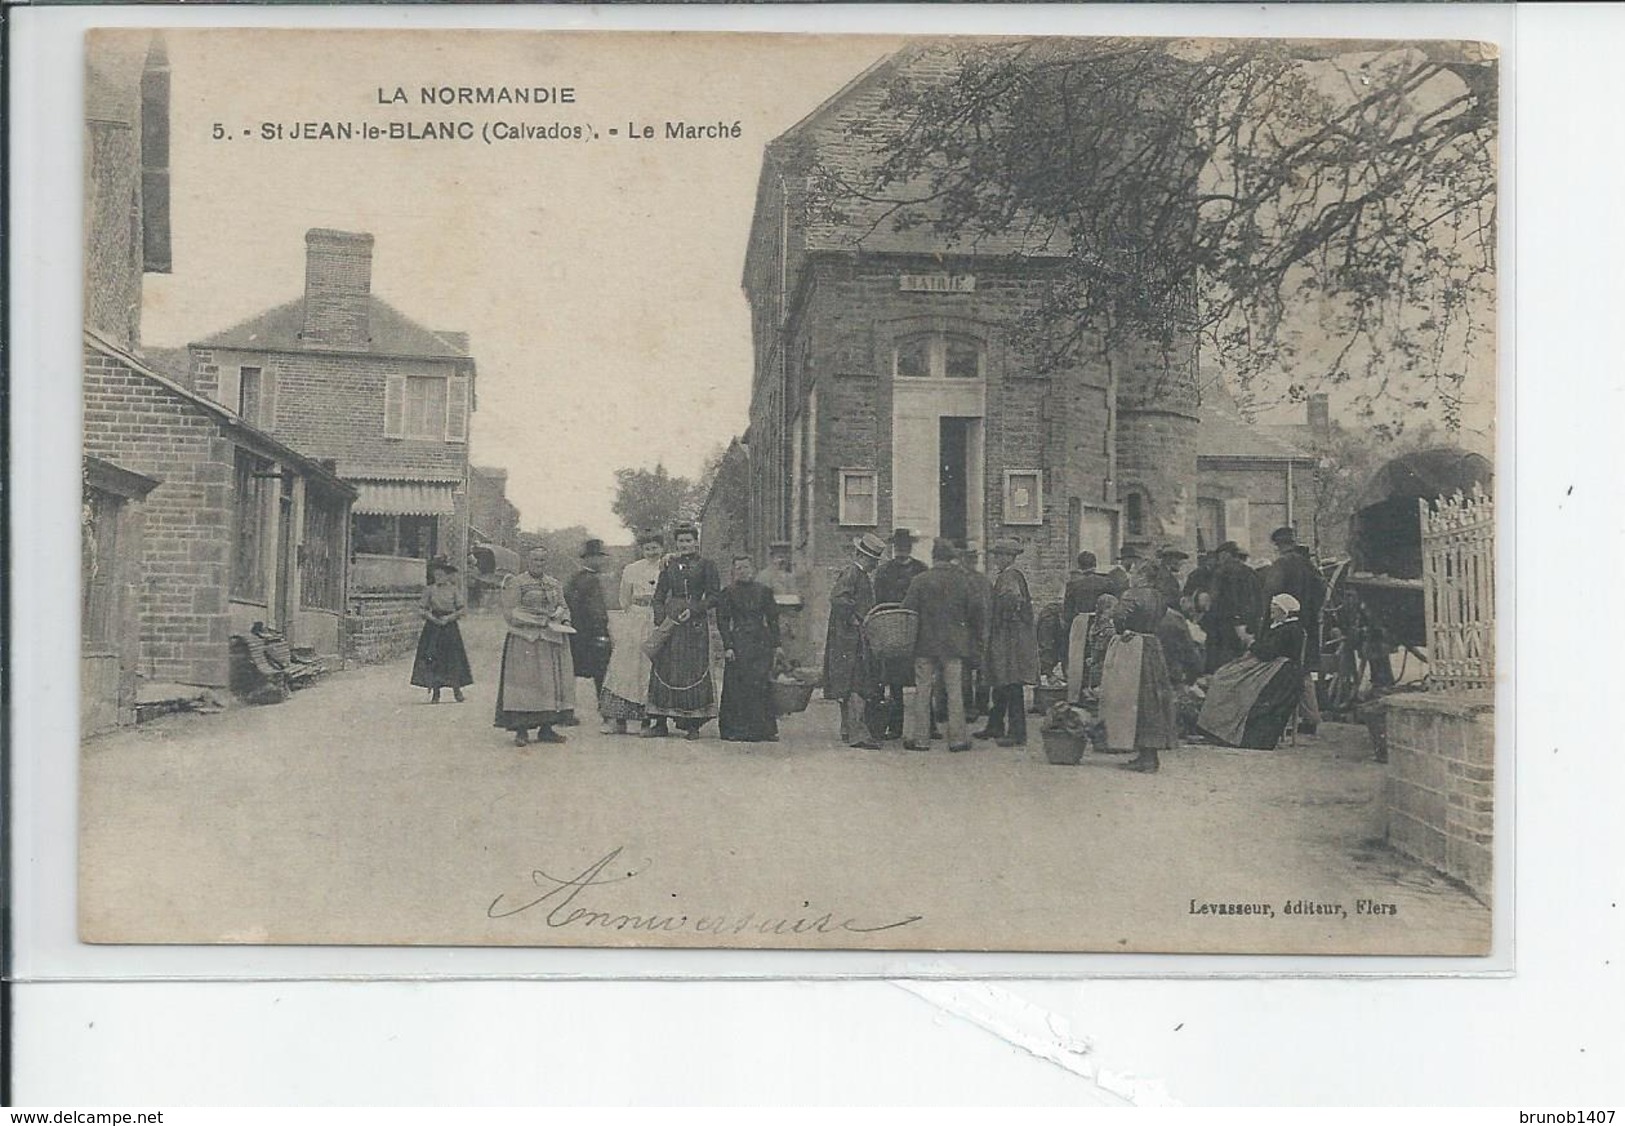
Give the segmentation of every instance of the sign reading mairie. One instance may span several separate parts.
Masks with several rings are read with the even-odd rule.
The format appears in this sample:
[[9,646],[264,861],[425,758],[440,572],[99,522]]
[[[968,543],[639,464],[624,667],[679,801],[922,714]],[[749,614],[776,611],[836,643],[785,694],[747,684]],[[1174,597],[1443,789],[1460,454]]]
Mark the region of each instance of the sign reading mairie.
[[976,279],[974,275],[968,274],[953,275],[945,273],[941,274],[899,274],[899,287],[901,291],[912,292],[968,293],[976,290]]

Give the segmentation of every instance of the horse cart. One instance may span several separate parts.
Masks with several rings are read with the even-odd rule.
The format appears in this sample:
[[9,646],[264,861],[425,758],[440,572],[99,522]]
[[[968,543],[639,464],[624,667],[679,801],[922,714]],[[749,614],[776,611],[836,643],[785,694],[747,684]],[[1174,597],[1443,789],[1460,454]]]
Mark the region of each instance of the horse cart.
[[[1419,501],[1472,492],[1475,485],[1489,493],[1493,475],[1491,463],[1480,455],[1454,448],[1433,448],[1396,457],[1376,471],[1363,489],[1350,525],[1348,557],[1323,564],[1321,571],[1328,584],[1321,619],[1320,691],[1326,712],[1347,714],[1369,697],[1392,688],[1404,677],[1409,660],[1427,663],[1427,630],[1423,582],[1423,550]],[[1392,666],[1396,652],[1403,662],[1397,675]]]

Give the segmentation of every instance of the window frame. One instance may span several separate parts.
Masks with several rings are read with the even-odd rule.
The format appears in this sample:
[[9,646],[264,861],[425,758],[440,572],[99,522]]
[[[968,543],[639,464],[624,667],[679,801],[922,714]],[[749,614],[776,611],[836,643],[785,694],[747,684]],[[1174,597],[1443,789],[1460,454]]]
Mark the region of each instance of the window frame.
[[[878,471],[874,469],[853,467],[837,469],[838,490],[837,521],[840,526],[846,528],[858,528],[879,527],[879,492]],[[870,502],[872,509],[872,518],[868,520],[854,520],[849,510],[848,499],[848,481],[867,477],[871,485]]]
[[[1001,520],[1003,524],[1010,526],[1035,527],[1044,525],[1044,473],[1043,469],[1029,468],[1025,469],[1004,469],[1003,474],[1002,507]],[[1034,500],[1031,506],[1034,515],[1030,518],[1017,516],[1013,487],[1017,479],[1032,479]]]
[[[893,379],[914,383],[935,382],[957,385],[972,385],[986,380],[987,346],[985,341],[970,333],[941,329],[905,333],[894,340],[891,351],[891,372]],[[948,375],[948,352],[952,344],[962,344],[970,347],[976,355],[976,375],[967,377]],[[906,375],[900,373],[900,361],[904,349],[921,341],[926,343],[926,374],[922,376]]]

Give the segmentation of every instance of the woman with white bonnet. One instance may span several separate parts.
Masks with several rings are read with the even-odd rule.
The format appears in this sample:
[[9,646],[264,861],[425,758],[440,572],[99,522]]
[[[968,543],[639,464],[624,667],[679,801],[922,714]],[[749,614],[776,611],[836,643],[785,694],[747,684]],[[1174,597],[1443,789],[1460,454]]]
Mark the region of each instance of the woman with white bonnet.
[[1269,600],[1269,625],[1241,656],[1214,672],[1197,726],[1205,734],[1227,745],[1251,749],[1275,750],[1301,698],[1306,634],[1299,619],[1301,605],[1294,596],[1282,593]]

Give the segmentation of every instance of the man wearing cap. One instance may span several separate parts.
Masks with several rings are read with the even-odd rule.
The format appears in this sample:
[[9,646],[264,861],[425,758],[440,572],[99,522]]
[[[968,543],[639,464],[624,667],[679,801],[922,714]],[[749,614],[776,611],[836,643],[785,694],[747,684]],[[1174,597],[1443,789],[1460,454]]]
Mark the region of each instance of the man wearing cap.
[[1156,559],[1157,572],[1155,576],[1156,587],[1171,607],[1178,607],[1182,591],[1178,573],[1185,561],[1189,559],[1189,554],[1175,544],[1165,544],[1158,549]]
[[853,542],[853,560],[842,569],[831,590],[824,664],[824,698],[841,702],[841,742],[862,749],[880,749],[880,742],[868,726],[865,707],[875,694],[875,681],[862,633],[862,623],[875,604],[872,574],[886,552],[886,543],[873,533],[866,533]]
[[1212,579],[1210,606],[1202,627],[1207,636],[1207,671],[1211,672],[1244,654],[1251,642],[1251,630],[1256,627],[1264,605],[1262,582],[1255,571],[1245,563],[1247,553],[1235,541],[1226,541],[1216,549],[1217,560]]
[[997,575],[993,585],[993,613],[989,629],[988,675],[992,690],[992,705],[985,728],[975,736],[995,739],[1000,747],[1015,747],[1026,743],[1025,685],[1037,682],[1039,670],[1034,610],[1027,579],[1014,562],[1024,549],[1018,541],[1003,538],[993,544],[988,555]]
[[939,539],[932,544],[932,568],[912,580],[902,605],[919,616],[914,658],[915,687],[906,718],[903,747],[912,750],[928,750],[931,733],[932,697],[939,677],[946,697],[949,751],[962,751],[971,749],[962,690],[964,665],[982,651],[986,625],[981,601],[963,571],[956,565],[954,548],[947,540]]
[[[929,569],[927,565],[912,556],[914,538],[910,529],[898,528],[893,532],[891,557],[878,565],[873,575],[873,585],[876,604],[902,605],[913,578]],[[882,662],[879,668],[881,712],[883,719],[882,739],[901,739],[904,719],[904,688],[913,684],[913,657],[899,657]]]
[[[1324,583],[1305,551],[1297,544],[1295,531],[1290,527],[1281,527],[1272,532],[1271,541],[1277,557],[1265,570],[1263,577],[1263,598],[1266,605],[1277,594],[1289,594],[1299,602],[1299,621],[1305,634],[1308,651],[1304,658],[1305,681],[1302,695],[1300,733],[1314,734],[1321,720],[1312,672],[1318,665],[1319,627],[1324,598]],[[1268,627],[1267,614],[1260,624],[1260,634]]]
[[576,677],[592,678],[595,686],[594,700],[600,698],[610,656],[609,615],[600,574],[607,557],[602,539],[588,538],[580,550],[581,565],[565,586],[565,597],[576,633],[569,638]]
[[1114,582],[1114,588],[1110,593],[1119,596],[1130,587],[1130,573],[1144,560],[1145,556],[1136,544],[1126,544],[1119,549],[1117,563],[1107,576]]

